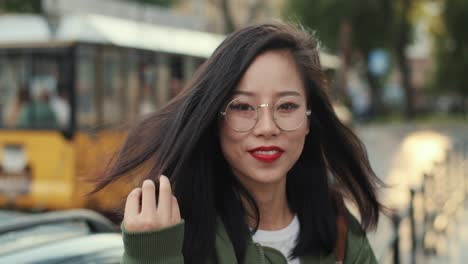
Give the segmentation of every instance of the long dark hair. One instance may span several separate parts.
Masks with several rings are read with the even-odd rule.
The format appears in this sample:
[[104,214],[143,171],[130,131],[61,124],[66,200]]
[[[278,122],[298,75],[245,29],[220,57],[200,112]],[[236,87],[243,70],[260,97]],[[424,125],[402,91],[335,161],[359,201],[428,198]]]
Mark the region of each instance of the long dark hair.
[[186,263],[202,263],[213,254],[217,218],[221,219],[232,242],[239,263],[243,262],[250,232],[246,222],[246,211],[240,199],[244,197],[256,212],[257,227],[259,222],[258,208],[253,198],[232,173],[221,152],[218,134],[219,112],[230,97],[244,73],[256,56],[268,50],[288,50],[299,67],[307,92],[308,103],[312,112],[309,122],[310,132],[306,138],[303,152],[287,177],[287,200],[293,212],[297,213],[302,228],[292,255],[299,256],[309,254],[316,255],[322,252],[330,253],[334,247],[337,235],[336,219],[337,215],[337,202],[334,194],[349,197],[359,209],[363,229],[373,228],[377,223],[381,206],[376,197],[376,189],[380,183],[371,168],[363,144],[348,127],[342,124],[335,114],[328,95],[326,78],[321,68],[316,40],[308,33],[291,26],[280,24],[264,24],[246,27],[229,35],[197,71],[194,77],[184,90],[159,111],[136,123],[130,131],[124,144],[102,182],[97,185],[96,191],[122,177],[129,177],[142,167],[148,168],[148,172],[141,178],[157,180],[158,175],[163,174],[169,177],[173,185],[174,194],[178,200],[182,216],[185,220],[185,233],[183,251]]

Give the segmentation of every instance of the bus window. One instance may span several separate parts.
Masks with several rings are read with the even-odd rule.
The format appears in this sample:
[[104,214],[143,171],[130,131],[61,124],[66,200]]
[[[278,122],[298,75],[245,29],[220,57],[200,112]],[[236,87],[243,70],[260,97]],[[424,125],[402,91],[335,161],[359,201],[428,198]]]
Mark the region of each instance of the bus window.
[[26,74],[25,70],[26,68],[24,64],[25,60],[23,60],[17,56],[15,58],[7,57],[6,54],[1,54],[0,57],[0,127],[11,128],[16,127],[17,122],[22,105],[25,103],[25,98],[20,93],[24,94],[28,92],[20,92],[20,85],[25,83],[24,77]]
[[145,115],[150,113],[156,110],[156,89],[157,71],[157,67],[156,58],[154,54],[143,54],[140,69],[140,86],[139,95],[140,99],[139,110],[139,115]]
[[76,76],[75,83],[77,102],[77,117],[78,127],[83,128],[89,128],[97,125],[97,117],[95,101],[95,92],[96,78],[95,74],[96,70],[95,63],[96,56],[95,51],[92,47],[80,46],[77,50]]
[[196,58],[195,61],[195,71],[197,71],[199,67],[201,67],[205,61],[205,59],[200,58]]
[[169,83],[170,91],[170,97],[174,97],[182,90],[185,85],[192,77],[196,70],[204,61],[203,59],[189,56],[172,55],[170,58],[170,85]]
[[184,83],[184,73],[182,57],[178,55],[172,55],[170,59],[170,96],[171,98],[175,96],[183,89]]
[[124,87],[125,91],[125,95],[127,102],[126,101],[127,109],[125,119],[130,120],[139,114],[139,103],[138,105],[139,99],[139,69],[138,71],[139,66],[138,53],[135,51],[129,51],[126,55],[126,64],[127,66],[124,73],[127,77],[126,87]]
[[122,74],[123,70],[122,71],[123,66],[121,54],[115,49],[106,49],[103,51],[102,66],[102,70],[103,74],[102,79],[101,102],[103,121],[104,124],[116,124],[122,121],[123,114],[125,111],[123,103],[124,103],[123,92],[122,94],[124,82]]
[[63,77],[59,71],[59,60],[57,56],[37,55],[32,54],[32,71],[28,81],[29,95],[30,101],[22,108],[18,122],[18,127],[23,128],[53,128],[66,127],[69,121],[70,107],[67,97],[64,93],[60,95],[58,87],[59,79]]
[[25,129],[64,129],[68,127],[70,123],[70,105],[68,97],[67,89],[64,85],[67,79],[67,68],[64,60],[64,56],[59,56],[53,50],[50,54],[46,52],[35,52],[31,49],[26,55],[14,54],[10,54],[9,58],[6,63],[10,63],[10,70],[6,78],[13,81],[9,88],[10,92],[8,98],[5,122],[7,127]]

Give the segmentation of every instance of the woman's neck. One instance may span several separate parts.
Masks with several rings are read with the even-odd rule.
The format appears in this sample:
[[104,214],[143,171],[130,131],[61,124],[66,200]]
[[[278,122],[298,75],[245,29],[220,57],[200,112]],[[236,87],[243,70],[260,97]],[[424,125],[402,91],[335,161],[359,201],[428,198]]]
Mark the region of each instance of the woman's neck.
[[[271,186],[271,188],[264,188],[260,190],[248,190],[254,198],[257,204],[259,210],[260,216],[260,220],[259,224],[258,229],[263,230],[278,230],[288,226],[291,222],[294,216],[294,214],[289,207],[287,201],[285,184],[283,185],[275,186]],[[255,225],[255,219],[251,217],[248,217],[248,223],[251,228]],[[248,215],[255,215],[251,212],[254,210],[247,210],[251,213]],[[249,208],[248,206],[245,208]]]

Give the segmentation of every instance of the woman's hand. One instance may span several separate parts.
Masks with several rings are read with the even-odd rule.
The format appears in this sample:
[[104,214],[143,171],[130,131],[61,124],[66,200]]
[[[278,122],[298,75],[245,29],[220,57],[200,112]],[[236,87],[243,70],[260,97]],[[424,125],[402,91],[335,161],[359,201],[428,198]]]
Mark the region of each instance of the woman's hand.
[[[169,180],[166,176],[161,175],[159,179],[159,195],[158,204],[156,204],[155,185],[153,181],[149,180],[145,180],[143,183],[142,188],[136,188],[130,192],[127,198],[125,208],[123,224],[127,231],[143,231],[158,230],[179,223],[181,219],[177,199],[172,194],[171,188]],[[141,208],[140,205],[140,198],[141,200]]]

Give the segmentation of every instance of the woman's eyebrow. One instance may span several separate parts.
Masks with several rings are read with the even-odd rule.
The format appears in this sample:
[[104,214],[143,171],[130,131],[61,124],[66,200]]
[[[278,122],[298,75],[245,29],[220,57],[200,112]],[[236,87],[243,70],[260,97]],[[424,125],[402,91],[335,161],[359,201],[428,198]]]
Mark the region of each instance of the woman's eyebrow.
[[286,96],[300,96],[302,95],[298,92],[294,91],[285,91],[277,93],[277,96],[281,97]]
[[[294,91],[283,91],[275,94],[277,97],[292,96],[300,96],[302,95],[298,92]],[[237,90],[236,92],[235,90],[233,95],[241,95],[250,96],[252,97],[256,95],[256,93],[247,91]]]
[[241,91],[238,90],[234,91],[233,95],[240,95],[251,96],[251,97],[255,96],[255,93],[246,91]]

